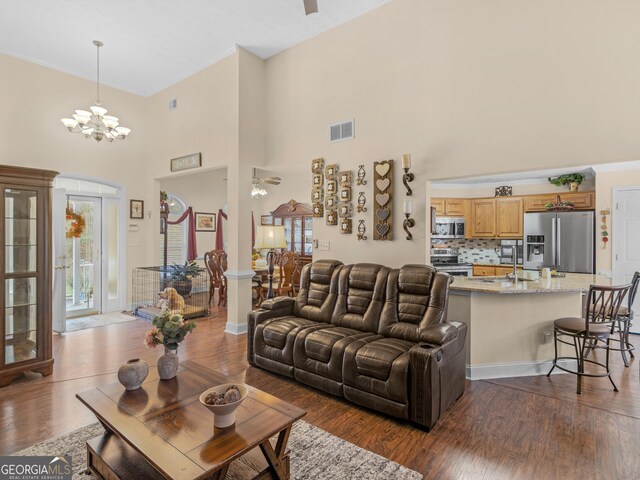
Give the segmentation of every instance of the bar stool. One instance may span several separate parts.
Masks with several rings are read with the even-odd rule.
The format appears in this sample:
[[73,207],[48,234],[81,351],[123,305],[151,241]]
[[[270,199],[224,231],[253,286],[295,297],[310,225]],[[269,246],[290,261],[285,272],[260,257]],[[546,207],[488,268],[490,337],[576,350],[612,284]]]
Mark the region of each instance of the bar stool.
[[[574,317],[564,317],[554,321],[554,346],[555,354],[552,367],[547,376],[551,374],[556,367],[566,372],[577,375],[577,393],[581,395],[582,377],[608,377],[615,391],[619,391],[611,377],[611,373],[609,368],[610,336],[624,298],[628,295],[631,288],[631,284],[610,287],[592,285],[588,293],[586,310],[584,318]],[[558,356],[558,343],[574,346],[576,357]],[[587,354],[594,349],[604,349],[606,353],[606,359],[605,363],[586,358]],[[584,367],[586,362],[604,368],[604,373],[586,373]],[[558,364],[558,360],[575,360],[577,364],[577,370],[572,370]],[[605,345],[599,345],[597,340],[602,340]]]
[[629,367],[629,362],[626,355],[627,351],[632,358],[635,358],[633,351],[635,348],[629,341],[629,332],[634,315],[632,308],[633,306],[640,282],[640,272],[635,272],[631,282],[631,287],[627,299],[626,306],[621,306],[619,310],[618,315],[612,325],[612,334],[618,334],[618,338],[611,339],[619,344],[619,348],[610,347],[611,350],[620,351],[625,367]]

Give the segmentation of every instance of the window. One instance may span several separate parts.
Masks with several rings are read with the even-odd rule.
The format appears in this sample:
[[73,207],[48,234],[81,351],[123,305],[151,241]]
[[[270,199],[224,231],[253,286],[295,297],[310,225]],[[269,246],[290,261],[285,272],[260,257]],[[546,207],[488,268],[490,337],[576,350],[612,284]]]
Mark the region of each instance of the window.
[[[182,264],[186,261],[187,245],[187,222],[185,221],[180,224],[174,225],[168,225],[167,232],[167,263],[170,265],[174,263]],[[168,194],[168,202],[170,210],[169,221],[176,221],[186,211],[187,207],[183,200],[177,196],[172,194]],[[160,237],[160,264],[163,264],[164,254],[164,239],[162,235]]]

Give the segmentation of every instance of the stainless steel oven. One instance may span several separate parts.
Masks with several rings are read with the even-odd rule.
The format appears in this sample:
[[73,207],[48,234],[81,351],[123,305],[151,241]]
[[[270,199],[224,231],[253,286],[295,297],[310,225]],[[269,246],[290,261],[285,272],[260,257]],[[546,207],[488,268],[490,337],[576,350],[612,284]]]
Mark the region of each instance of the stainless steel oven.
[[431,238],[438,239],[456,239],[458,238],[465,239],[465,219],[462,217],[437,217],[434,231],[435,231]]
[[449,273],[450,275],[457,276],[472,276],[472,265],[468,263],[459,263],[459,250],[456,248],[432,248],[430,252],[431,261],[437,271]]

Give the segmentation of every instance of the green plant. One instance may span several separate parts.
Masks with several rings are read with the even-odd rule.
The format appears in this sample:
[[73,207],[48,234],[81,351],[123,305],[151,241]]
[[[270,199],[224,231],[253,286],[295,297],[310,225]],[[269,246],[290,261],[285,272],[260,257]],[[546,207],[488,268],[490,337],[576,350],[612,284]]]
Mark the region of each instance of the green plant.
[[166,191],[160,191],[160,203],[166,203],[168,200],[168,195]]
[[556,178],[548,178],[549,182],[557,186],[563,186],[574,182],[578,184],[578,185],[582,183],[585,177],[583,174],[577,173],[562,175]]
[[178,346],[190,332],[196,328],[197,324],[195,321],[185,321],[182,315],[178,314],[173,314],[168,311],[164,311],[161,315],[155,316],[152,323],[155,327],[146,333],[144,343],[149,348],[154,348],[158,345],[162,344],[167,348],[171,350],[176,350]]
[[171,277],[173,281],[185,281],[202,276],[202,270],[195,261],[187,262],[183,265],[173,264],[173,271]]

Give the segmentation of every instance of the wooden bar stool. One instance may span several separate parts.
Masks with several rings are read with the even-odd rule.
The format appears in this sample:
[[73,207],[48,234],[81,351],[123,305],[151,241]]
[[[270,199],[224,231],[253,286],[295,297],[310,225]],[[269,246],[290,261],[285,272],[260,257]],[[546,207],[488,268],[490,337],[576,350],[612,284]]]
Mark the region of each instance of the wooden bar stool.
[[[611,377],[609,366],[609,358],[611,333],[623,301],[631,289],[631,284],[610,287],[592,285],[589,290],[585,318],[573,317],[564,317],[554,321],[554,342],[555,356],[553,360],[553,365],[547,376],[551,374],[556,367],[564,371],[577,375],[577,393],[581,395],[582,377],[608,377],[615,391],[619,391]],[[576,357],[558,356],[558,343],[574,346]],[[589,352],[596,349],[604,349],[606,353],[605,363],[586,358]],[[603,368],[604,373],[586,373],[584,368],[586,362]],[[575,360],[577,364],[577,370],[572,370],[558,364],[558,360]],[[600,339],[605,345],[599,344]]]

